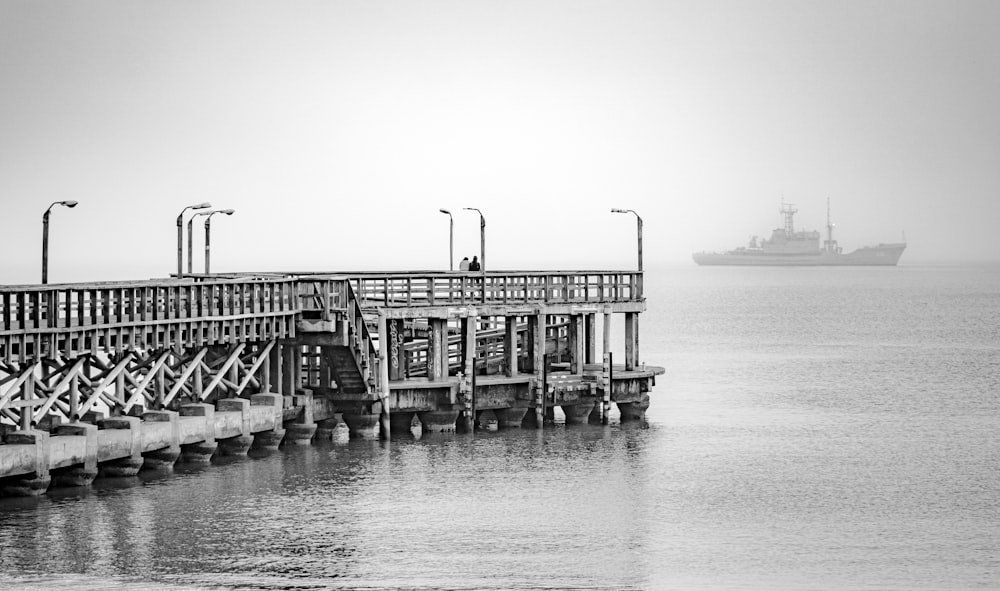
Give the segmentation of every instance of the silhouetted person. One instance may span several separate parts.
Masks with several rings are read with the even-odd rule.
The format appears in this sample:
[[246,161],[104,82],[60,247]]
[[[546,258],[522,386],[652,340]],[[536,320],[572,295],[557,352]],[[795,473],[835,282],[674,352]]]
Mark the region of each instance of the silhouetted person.
[[459,270],[462,271],[469,271],[470,269],[470,262],[468,258],[466,257],[462,257],[464,258],[460,261]]
[[471,262],[469,263],[468,268],[469,271],[480,271],[481,269],[480,263],[477,256],[474,256]]

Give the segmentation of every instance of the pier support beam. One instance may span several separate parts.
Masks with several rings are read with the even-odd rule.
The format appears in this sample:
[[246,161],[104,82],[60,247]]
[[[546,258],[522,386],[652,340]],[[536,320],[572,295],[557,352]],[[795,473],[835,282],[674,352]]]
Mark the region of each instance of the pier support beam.
[[537,323],[535,316],[530,315],[525,317],[526,323],[526,329],[522,341],[522,349],[520,359],[520,368],[523,373],[532,373],[535,371],[534,362],[534,352],[536,340]]
[[476,378],[477,331],[478,317],[475,307],[468,310],[468,317],[463,319],[462,348],[466,351],[464,371],[467,381],[466,387],[463,392],[460,388],[462,409],[458,419],[459,431],[470,432],[475,428]]
[[404,320],[400,319],[386,319],[388,334],[388,348],[387,352],[389,380],[396,381],[405,379],[406,374],[405,333]]
[[[390,441],[392,429],[390,412],[388,402],[390,391],[390,378],[391,366],[394,362],[397,366],[397,376],[399,361],[399,348],[397,342],[398,335],[394,334],[390,335],[390,322],[384,313],[380,313],[378,326],[379,334],[379,398],[380,422],[379,434],[381,439]],[[396,321],[392,320],[392,327],[396,328]]]
[[282,394],[287,397],[292,397],[297,393],[297,389],[301,387],[301,351],[299,346],[293,343],[286,343],[280,346],[281,352],[281,372]]
[[580,314],[574,314],[569,316],[568,334],[570,358],[570,370],[573,375],[582,375],[586,356],[586,337],[584,325],[584,315]]
[[447,320],[440,318],[429,318],[428,326],[427,376],[430,381],[439,381],[446,380],[449,374],[447,327]]
[[517,316],[506,316],[504,319],[505,326],[504,341],[505,373],[509,378],[518,375],[518,360],[519,356],[517,338]]
[[533,326],[534,340],[532,347],[535,391],[535,411],[537,428],[543,428],[545,417],[545,400],[546,396],[544,383],[546,342],[546,316],[544,308],[535,315],[529,317],[529,324]]
[[603,380],[604,384],[601,403],[601,422],[606,425],[609,421],[610,405],[610,395],[612,387],[611,377],[613,373],[613,356],[611,350],[611,324],[612,310],[610,306],[605,306],[604,311],[603,334],[603,353],[602,358],[604,379]]
[[279,395],[283,395],[284,381],[284,366],[281,353],[283,347],[280,343],[276,343],[271,349],[269,355],[269,359],[266,363],[270,368],[270,382],[271,386],[269,390],[264,390]]
[[584,314],[585,350],[585,356],[584,363],[589,364],[596,363],[596,313],[588,313]]
[[625,315],[625,367],[626,371],[634,371],[639,361],[639,338],[638,313],[628,312]]

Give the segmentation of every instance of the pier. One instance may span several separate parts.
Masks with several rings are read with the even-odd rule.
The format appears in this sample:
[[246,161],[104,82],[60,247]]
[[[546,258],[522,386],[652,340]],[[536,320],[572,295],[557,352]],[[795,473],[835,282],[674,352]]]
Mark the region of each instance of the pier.
[[[130,476],[142,469],[170,470],[176,461],[209,463],[213,455],[245,455],[252,446],[271,449],[329,438],[342,420],[352,437],[390,439],[394,433],[464,431],[546,427],[559,407],[567,425],[608,421],[614,404],[621,422],[644,420],[655,378],[665,370],[639,361],[639,314],[645,310],[641,271],[500,271],[492,272],[292,273],[217,274],[128,282],[0,286],[0,495],[38,495],[53,487],[89,485],[97,476]],[[612,359],[611,326],[624,322],[624,359]]]

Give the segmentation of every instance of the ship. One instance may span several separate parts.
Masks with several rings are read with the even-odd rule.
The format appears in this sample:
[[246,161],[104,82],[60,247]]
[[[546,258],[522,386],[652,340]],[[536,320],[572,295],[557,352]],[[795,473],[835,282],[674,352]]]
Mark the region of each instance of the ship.
[[782,202],[780,212],[784,217],[784,227],[773,229],[770,239],[763,239],[756,236],[752,237],[747,246],[724,252],[699,252],[692,255],[695,263],[699,265],[768,266],[895,266],[906,248],[905,235],[901,243],[883,243],[873,246],[867,246],[845,253],[833,237],[833,225],[830,220],[829,199],[827,205],[827,238],[820,245],[821,235],[819,231],[796,231],[794,227],[794,216],[798,211],[794,205]]

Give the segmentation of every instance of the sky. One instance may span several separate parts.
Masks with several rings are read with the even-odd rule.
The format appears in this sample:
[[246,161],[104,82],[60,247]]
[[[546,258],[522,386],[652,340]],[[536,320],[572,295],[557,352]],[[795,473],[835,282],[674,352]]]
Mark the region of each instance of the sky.
[[[486,219],[487,269],[632,269],[636,263],[636,218],[609,209],[633,209],[643,218],[644,266],[692,265],[691,252],[734,248],[779,226],[781,201],[797,205],[796,228],[823,230],[829,198],[837,237],[844,249],[908,239],[901,264],[1000,263],[1000,34],[1000,1],[615,1],[143,0],[0,0],[0,285],[40,282],[42,213],[54,201],[77,200],[77,208],[53,207],[50,221],[49,282],[161,278],[176,270],[176,217],[185,206],[205,201],[236,214],[211,218],[212,271],[448,270],[450,209],[454,216],[455,263],[480,251],[478,207]],[[194,271],[203,271],[203,217],[196,220]]]

